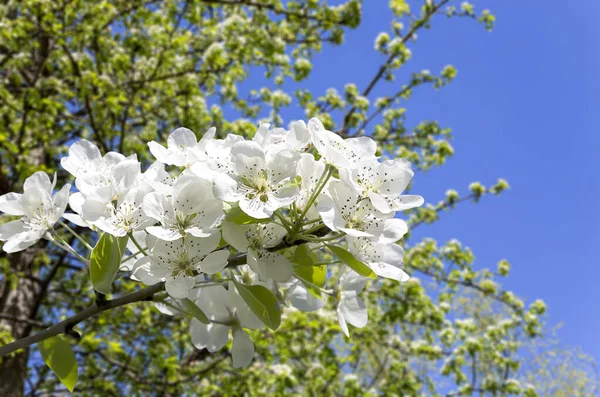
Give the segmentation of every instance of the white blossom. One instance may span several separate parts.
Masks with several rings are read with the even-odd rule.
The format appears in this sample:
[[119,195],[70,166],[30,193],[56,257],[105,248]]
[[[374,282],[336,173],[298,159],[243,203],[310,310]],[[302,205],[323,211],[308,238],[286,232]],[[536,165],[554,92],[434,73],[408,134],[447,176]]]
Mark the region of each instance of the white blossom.
[[62,217],[67,205],[71,184],[65,184],[60,191],[52,195],[56,182],[56,178],[51,182],[47,174],[43,172],[36,172],[24,181],[24,193],[10,193],[0,196],[0,212],[15,216],[21,216],[21,218],[0,225],[0,241],[4,241],[3,250],[8,253],[21,251],[33,245],[46,235],[47,231],[53,228],[54,224]]
[[[166,147],[154,141],[147,144],[156,161],[148,166],[139,162],[135,154],[127,156],[112,151],[103,155],[97,146],[85,139],[75,142],[61,161],[62,167],[74,176],[76,193],[69,184],[53,195],[56,182],[43,173],[36,173],[25,180],[23,194],[9,193],[0,197],[0,212],[20,218],[0,225],[0,239],[6,252],[20,251],[45,238],[85,262],[86,248],[93,250],[92,256],[114,251],[114,245],[105,250],[107,244],[121,244],[125,239],[104,239],[94,248],[66,224],[60,222],[64,229],[79,239],[78,250],[73,249],[53,229],[62,217],[90,232],[128,238],[128,242],[119,267],[133,280],[165,288],[168,296],[155,303],[160,312],[169,315],[191,316],[190,331],[193,345],[214,352],[222,348],[232,335],[231,354],[235,368],[251,364],[255,347],[245,330],[276,326],[281,320],[280,303],[285,303],[324,318],[332,318],[334,311],[323,308],[327,299],[333,299],[342,333],[349,335],[348,324],[364,328],[368,319],[367,309],[361,295],[368,279],[342,266],[339,280],[321,268],[314,272],[298,266],[324,266],[322,253],[326,246],[344,238],[349,252],[378,276],[400,281],[418,282],[403,271],[404,250],[396,243],[407,231],[407,225],[396,217],[397,212],[421,205],[424,200],[418,195],[403,195],[414,175],[409,162],[399,159],[383,161],[377,158],[377,143],[369,137],[346,138],[327,130],[318,119],[311,119],[307,124],[302,121],[292,122],[287,129],[261,124],[251,140],[231,133],[217,140],[215,128],[210,128],[199,141],[190,129],[178,128],[168,136]],[[290,99],[276,90],[273,99],[286,104]],[[275,369],[284,376],[290,376],[289,368]],[[199,309],[207,316],[208,324],[203,323]],[[219,48],[215,47],[206,53],[216,56]],[[238,290],[240,280],[250,287]],[[378,294],[377,288],[369,288],[369,294]],[[68,202],[73,213],[64,213]],[[329,251],[342,254],[329,245]]]
[[340,169],[340,177],[347,185],[351,187],[364,198],[368,198],[377,210],[384,213],[389,213],[417,207],[423,204],[423,197],[415,195],[401,195],[408,185],[414,173],[411,169],[410,163],[401,159],[388,160],[381,163],[374,161],[366,161],[360,162],[357,168],[351,169]]
[[156,237],[168,241],[176,240],[184,236],[188,233],[196,237],[208,237],[218,232],[218,228],[224,217],[223,204],[212,195],[212,182],[190,174],[175,181],[171,197],[159,192],[148,193],[143,200],[142,208],[147,216],[159,222],[158,226],[150,226],[145,230]]
[[230,174],[222,174],[215,178],[214,185],[215,197],[227,202],[239,202],[240,209],[250,216],[258,219],[269,218],[275,210],[291,204],[295,199],[299,191],[298,187],[290,183],[296,174],[296,167],[298,159],[298,155],[288,150],[281,151],[271,158],[267,160],[263,148],[255,142],[248,141],[235,144],[232,149],[232,153],[234,164],[234,172]]
[[311,143],[311,137],[306,124],[302,121],[298,121],[290,124],[290,130],[286,130],[282,128],[269,129],[270,124],[261,124],[253,138],[253,141],[259,144],[264,150],[267,156],[275,154],[283,150],[288,149],[295,151],[304,152]]
[[399,266],[403,263],[404,253],[402,247],[396,244],[390,244],[386,245],[372,241],[364,237],[355,237],[347,236],[346,239],[348,243],[348,250],[358,259],[363,262],[379,276],[392,279],[403,282],[410,278]]
[[340,168],[356,168],[360,162],[376,159],[375,155],[377,147],[375,141],[367,137],[361,137],[344,139],[339,135],[325,129],[320,120],[314,118],[309,120],[308,127],[312,141],[317,150],[324,160],[326,162]]
[[[212,322],[206,325],[195,319],[191,319],[190,328],[192,343],[199,349],[205,348],[212,353],[219,350],[227,343],[230,329],[232,331],[233,341],[232,353],[233,363],[235,368],[246,366],[251,362],[254,354],[254,345],[243,328],[257,329],[263,327],[262,323],[239,295],[234,285],[230,282],[227,289],[220,285],[198,288],[193,296],[193,300]],[[200,282],[204,278],[198,278]]]
[[341,231],[351,236],[358,237],[367,237],[375,239],[384,244],[390,244],[400,239],[408,230],[406,224],[401,219],[393,218],[393,214],[384,214],[377,210],[368,200],[364,200],[349,186],[341,181],[332,181],[329,187],[329,196],[325,198],[318,204],[317,209],[325,225],[335,231]]
[[233,134],[228,134],[225,139],[209,139],[202,145],[198,145],[194,147],[194,151],[199,161],[193,164],[190,168],[195,174],[201,177],[212,180],[217,176],[223,173],[232,173],[234,168],[234,164],[231,152],[232,148],[236,143],[244,141],[243,137]]
[[167,148],[154,141],[148,143],[150,151],[157,161],[168,165],[183,166],[187,166],[199,160],[194,149],[196,145],[203,145],[208,140],[214,137],[216,130],[215,128],[209,129],[203,136],[200,143],[197,142],[196,136],[192,131],[186,128],[178,128],[170,134],[167,140]]
[[293,273],[293,264],[283,255],[276,252],[269,251],[269,248],[273,248],[280,244],[287,233],[283,227],[272,223],[266,224],[238,225],[227,222],[222,225],[223,237],[227,243],[228,243],[240,252],[247,252],[247,263],[252,270],[258,275],[260,280],[265,281],[270,279],[280,282],[285,282],[289,280]]
[[300,310],[304,312],[311,312],[320,309],[324,306],[324,300],[318,298],[311,294],[309,290],[298,280],[293,283],[289,288],[286,293],[286,297],[289,302],[295,307]]
[[215,251],[220,241],[220,235],[215,235],[207,238],[198,238],[190,236],[174,241],[159,240],[152,236],[147,237],[146,243],[150,250],[150,255],[142,258],[137,261],[133,270],[133,275],[145,284],[151,285],[165,280],[165,287],[170,296],[176,299],[185,299],[195,284],[194,272],[196,271],[208,274],[214,274],[226,267],[229,250],[221,250]]
[[368,314],[365,303],[358,295],[364,288],[366,284],[366,278],[361,276],[351,269],[340,278],[337,310],[336,310],[339,323],[342,330],[346,336],[349,336],[348,323],[358,328],[366,326],[368,319]]

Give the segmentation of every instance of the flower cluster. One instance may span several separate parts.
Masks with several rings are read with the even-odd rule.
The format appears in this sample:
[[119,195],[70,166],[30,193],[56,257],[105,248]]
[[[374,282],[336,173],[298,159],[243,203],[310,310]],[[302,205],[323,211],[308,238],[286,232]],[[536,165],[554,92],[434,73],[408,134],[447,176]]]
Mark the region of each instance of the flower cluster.
[[[121,274],[147,285],[163,284],[165,289],[155,306],[165,314],[191,316],[190,329],[194,345],[212,352],[222,348],[233,334],[232,354],[235,367],[247,365],[253,357],[254,346],[244,329],[277,328],[281,319],[280,307],[290,305],[302,311],[320,310],[328,300],[335,305],[341,330],[349,336],[348,324],[361,328],[367,324],[367,309],[360,295],[369,278],[383,277],[405,282],[409,277],[402,269],[404,252],[398,242],[407,231],[406,223],[395,216],[399,212],[423,204],[421,196],[403,195],[413,175],[410,164],[402,159],[385,160],[378,157],[376,142],[367,137],[344,138],[324,128],[320,120],[312,119],[307,124],[301,121],[292,123],[289,130],[261,125],[251,140],[231,134],[219,140],[213,127],[198,140],[192,131],[181,127],[170,134],[166,147],[151,141],[148,146],[156,161],[150,165],[140,163],[135,154],[128,157],[112,151],[103,155],[92,142],[81,140],[74,143],[60,165],[75,178],[76,193],[68,184],[53,195],[55,184],[43,173],[36,173],[25,181],[23,194],[10,193],[0,197],[0,210],[11,217],[21,217],[0,225],[0,239],[6,252],[18,252],[45,238],[83,260],[90,245],[61,218],[83,230],[89,229],[101,236],[112,236],[110,240],[127,247],[128,258],[121,258]],[[58,223],[84,244],[72,247],[55,228]],[[108,245],[103,243],[101,249],[92,249],[91,260],[102,261]],[[118,274],[108,274],[110,282]],[[67,203],[72,211],[65,214]]]

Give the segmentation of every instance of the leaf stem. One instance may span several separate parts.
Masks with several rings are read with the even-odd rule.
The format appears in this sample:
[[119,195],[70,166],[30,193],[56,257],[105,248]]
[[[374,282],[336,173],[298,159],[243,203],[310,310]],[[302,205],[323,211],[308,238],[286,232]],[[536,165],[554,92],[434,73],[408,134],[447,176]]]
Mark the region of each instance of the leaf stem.
[[58,223],[63,227],[80,242],[89,250],[92,251],[93,247],[78,234],[70,227],[67,224],[60,220],[58,220]]
[[144,248],[141,247],[141,246],[134,237],[132,232],[131,234],[130,232],[130,238],[131,240],[139,251],[140,252],[145,256],[149,256],[148,255]]

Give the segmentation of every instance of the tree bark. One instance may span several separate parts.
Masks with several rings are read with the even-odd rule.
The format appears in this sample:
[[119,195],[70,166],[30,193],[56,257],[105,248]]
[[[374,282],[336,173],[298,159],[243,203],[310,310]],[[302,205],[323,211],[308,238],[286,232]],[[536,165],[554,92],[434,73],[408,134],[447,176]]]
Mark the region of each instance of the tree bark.
[[[36,306],[38,287],[32,279],[24,277],[19,277],[12,280],[5,275],[0,290],[0,312],[14,319],[0,319],[0,327],[9,331],[14,339],[20,339],[30,334],[32,328],[30,324],[15,319],[20,318],[34,319],[37,310]],[[24,349],[8,357],[0,358],[0,396],[9,397],[20,397],[24,395],[25,380],[27,376],[27,364],[29,356],[29,349]],[[11,271],[17,273],[30,274],[37,249],[33,248],[8,256]]]

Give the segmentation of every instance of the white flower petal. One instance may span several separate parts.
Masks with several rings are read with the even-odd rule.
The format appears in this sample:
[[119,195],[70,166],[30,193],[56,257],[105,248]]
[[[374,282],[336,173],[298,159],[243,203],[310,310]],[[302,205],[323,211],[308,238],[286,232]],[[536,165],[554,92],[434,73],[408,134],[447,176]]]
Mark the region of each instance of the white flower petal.
[[254,227],[251,225],[239,225],[229,222],[224,222],[221,229],[223,238],[226,242],[237,250],[241,252],[245,252],[249,246],[249,243],[246,237],[246,233],[250,231]]
[[54,204],[54,210],[53,208],[54,213],[60,216],[63,214],[66,209],[68,203],[71,186],[70,184],[65,184],[60,191],[55,194],[52,199]]
[[93,199],[86,199],[82,207],[82,211],[81,216],[85,221],[90,222],[95,222],[101,218],[109,215],[108,210],[107,203]]
[[260,196],[256,196],[251,199],[243,197],[239,200],[239,206],[242,211],[251,217],[258,219],[270,218],[273,213],[273,209],[267,208],[267,202],[262,200]]
[[324,196],[318,203],[316,208],[324,224],[332,230],[336,231],[343,227],[344,227],[345,223],[341,213],[336,207],[334,202],[332,198],[328,196]]
[[8,193],[0,196],[0,211],[10,215],[14,215],[18,216],[20,215],[24,215],[23,209],[21,203],[22,194],[16,193]]
[[411,277],[400,268],[388,263],[382,262],[373,263],[367,264],[375,273],[378,276],[391,279],[402,282],[406,281]]
[[233,340],[232,351],[233,367],[236,368],[244,367],[250,364],[253,358],[254,354],[254,345],[249,336],[242,330],[238,329],[238,330],[233,331]]
[[191,320],[190,327],[190,331],[192,342],[196,348],[201,349],[205,348],[210,352],[215,352],[221,349],[228,341],[229,327],[219,324],[203,324],[195,318]]
[[312,295],[307,289],[301,282],[298,282],[288,289],[286,296],[292,305],[298,309],[305,312],[311,312],[319,309],[323,307],[325,302],[321,299],[319,299]]
[[24,181],[23,190],[26,191],[30,190],[32,188],[39,188],[46,191],[50,193],[52,192],[52,183],[47,173],[39,171],[35,173],[30,176]]
[[408,229],[407,225],[403,220],[396,218],[384,220],[384,225],[383,232],[377,241],[383,244],[392,244],[399,240],[407,233]]
[[151,153],[157,161],[161,163],[165,163],[167,162],[169,157],[169,153],[168,149],[158,143],[154,141],[150,141],[149,143],[148,141],[148,146]]
[[143,257],[137,260],[132,269],[132,275],[143,283],[147,285],[153,285],[161,281],[170,274],[167,269],[152,262],[149,257]]
[[32,231],[33,232],[26,232],[18,234],[14,236],[4,243],[3,250],[7,253],[13,253],[21,251],[37,243],[42,236],[40,231],[36,232]]
[[403,195],[393,200],[392,206],[395,211],[401,211],[417,207],[423,205],[424,201],[423,197],[416,195]]
[[61,164],[64,169],[77,178],[90,171],[96,171],[102,159],[101,153],[97,146],[91,142],[84,139],[81,139],[73,144],[69,149],[69,156],[61,158]]
[[343,291],[348,291],[353,292],[356,294],[360,293],[364,288],[366,284],[367,279],[359,274],[352,270],[350,270],[343,275],[340,281],[341,287]]
[[0,225],[0,241],[5,241],[17,235],[25,232],[26,230],[23,223],[20,219],[17,219]]
[[367,309],[364,302],[361,298],[354,294],[350,295],[344,296],[341,301],[339,309],[341,312],[345,320],[352,325],[358,328],[364,327],[368,322],[368,314]]
[[173,277],[166,277],[165,288],[169,295],[175,299],[182,299],[187,298],[190,291],[194,286],[195,282],[194,278],[185,276],[177,276]]
[[371,202],[376,209],[381,212],[386,214],[391,212],[394,211],[390,206],[384,197],[379,194],[373,192],[369,192],[368,197],[369,197]]
[[150,217],[159,221],[167,217],[171,218],[175,215],[173,207],[168,199],[162,194],[154,192],[156,193],[149,193],[144,197],[142,205],[142,209],[146,215]]
[[347,324],[343,314],[339,305],[336,311],[336,312],[339,324],[342,331],[348,338],[349,336],[349,332]]
[[224,174],[220,174],[214,178],[214,189],[213,187],[214,196],[220,200],[227,202],[236,202],[240,200],[244,195],[239,191],[238,187],[238,183],[235,179],[228,175]]
[[204,258],[198,267],[198,270],[207,274],[213,274],[219,272],[225,268],[227,264],[227,260],[230,254],[228,250],[219,250],[208,255]]
[[186,128],[178,128],[169,135],[167,140],[168,148],[172,150],[178,150],[182,151],[187,148],[196,145],[197,141],[195,134],[190,130]]
[[172,229],[168,229],[161,226],[151,226],[146,228],[146,231],[153,236],[154,236],[161,240],[170,241],[174,241],[179,239],[183,237],[180,231]]
[[81,218],[81,216],[77,214],[71,213],[64,213],[63,216],[65,219],[74,224],[81,227],[89,227],[89,224]]
[[263,270],[264,268],[264,274],[259,274],[264,281],[266,277],[278,282],[285,282],[289,280],[293,273],[293,264],[284,256],[277,253],[266,251],[262,251],[258,253],[257,260]]

